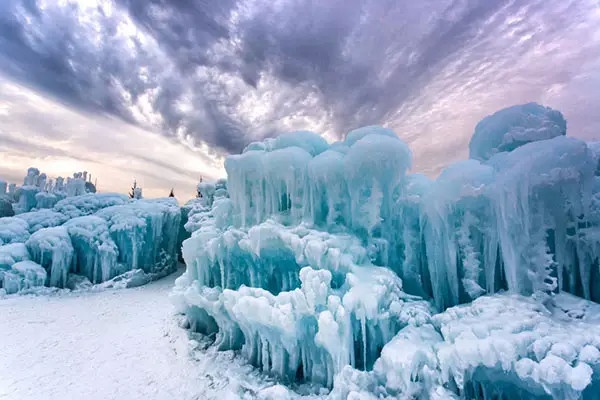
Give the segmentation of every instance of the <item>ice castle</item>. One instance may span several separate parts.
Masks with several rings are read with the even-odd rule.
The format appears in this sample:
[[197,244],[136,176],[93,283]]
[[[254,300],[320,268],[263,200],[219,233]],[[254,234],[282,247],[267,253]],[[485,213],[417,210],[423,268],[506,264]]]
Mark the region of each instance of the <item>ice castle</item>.
[[329,389],[330,399],[371,399],[394,398],[429,399],[600,398],[600,305],[600,145],[566,137],[566,122],[560,112],[533,103],[504,109],[480,121],[469,144],[470,158],[448,166],[435,180],[411,172],[411,150],[393,131],[375,125],[354,130],[342,141],[330,144],[314,132],[293,132],[247,146],[243,153],[226,158],[227,180],[203,187],[206,195],[184,207],[188,238],[182,244],[187,270],[177,281],[171,298],[186,318],[190,329],[213,336],[219,350],[238,350],[254,365],[285,383],[309,382]]

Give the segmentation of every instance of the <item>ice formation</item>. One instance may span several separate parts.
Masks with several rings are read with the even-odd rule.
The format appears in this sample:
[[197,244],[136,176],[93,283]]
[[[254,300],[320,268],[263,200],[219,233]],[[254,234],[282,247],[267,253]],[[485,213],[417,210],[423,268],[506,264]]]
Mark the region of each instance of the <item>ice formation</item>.
[[470,158],[481,160],[487,160],[497,153],[502,152],[509,152],[527,143],[544,140],[566,135],[567,124],[561,113],[548,107],[545,107],[535,103],[524,104],[503,109],[485,118],[477,124],[475,131],[469,145],[470,151]]
[[4,277],[5,273],[9,272],[13,266],[17,263],[22,261],[29,260],[29,254],[27,249],[24,243],[11,243],[13,244],[0,245],[0,283],[4,282]]
[[[78,285],[67,285],[71,274],[79,276],[70,278],[71,284],[84,278],[94,284],[107,281],[133,270],[140,269],[147,279],[157,278],[175,270],[180,239],[181,214],[176,200],[140,200],[141,189],[132,200],[126,195],[111,193],[96,193],[96,188],[87,172],[76,172],[69,178],[50,179],[36,168],[29,168],[21,186],[0,182],[0,209],[6,206],[10,212],[0,211],[0,255],[5,244],[26,243],[30,259],[41,265],[47,273],[46,285],[61,287]],[[35,285],[15,271],[12,276],[6,275],[11,281],[3,281],[0,276],[0,287],[9,293],[17,288],[26,289]],[[9,271],[18,260],[13,260],[11,264],[6,263],[3,269]]]
[[68,275],[71,271],[74,252],[70,237],[66,228],[61,226],[61,227],[44,228],[36,232],[27,240],[26,245],[33,260],[37,262],[45,268],[49,273],[49,285],[56,287],[65,287]]
[[8,185],[6,181],[0,180],[0,218],[5,217],[9,217],[14,215],[14,212],[11,199],[8,193]]
[[597,331],[600,305],[564,294],[557,295],[550,306],[545,306],[534,298],[517,295],[497,294],[478,298],[470,304],[456,306],[432,317],[429,323],[418,326],[407,326],[385,345],[372,371],[365,373],[347,367],[337,379],[329,399],[343,399],[364,394],[369,398],[468,399],[597,399],[600,383],[597,376],[600,365],[600,335]]
[[[91,182],[91,175],[86,172],[87,171],[74,173],[72,179],[70,176],[65,182],[64,178],[59,177],[55,180],[49,179],[45,173],[41,173],[36,167],[29,168],[21,186],[17,186],[14,184],[7,185],[7,183],[0,180],[0,207],[7,207],[2,204],[7,202],[12,203],[11,207],[16,214],[25,213],[42,209],[49,209],[53,208],[55,204],[66,197],[79,196],[88,193],[96,193],[96,186]],[[13,216],[5,211],[0,211],[0,217],[9,216]]]
[[218,187],[205,184],[205,195],[187,204],[183,249],[187,272],[177,280],[172,297],[179,310],[186,314],[190,328],[212,336],[218,348],[239,350],[252,364],[286,381],[306,381],[332,388],[329,398],[515,398],[593,398],[598,393],[599,345],[593,322],[557,315],[558,302],[572,292],[590,307],[600,300],[600,146],[565,137],[566,123],[560,112],[532,103],[499,111],[478,123],[470,145],[471,159],[450,165],[434,181],[420,174],[408,174],[412,159],[408,147],[389,129],[373,126],[350,131],[345,140],[329,145],[317,134],[301,131],[249,144],[241,154],[229,156],[224,163],[229,178]]
[[177,259],[177,251],[181,214],[178,204],[173,198],[146,200],[137,200],[127,204],[119,206],[106,207],[94,214],[106,220],[110,227],[110,236],[119,249],[118,262],[132,269],[141,269],[149,273],[164,273],[173,271],[176,267]]
[[83,216],[91,215],[104,208],[112,206],[123,205],[129,202],[126,195],[111,193],[99,193],[97,194],[88,194],[80,196],[66,198],[58,202],[53,209],[71,218]]
[[[122,276],[123,285],[130,286],[163,276],[175,270],[180,239],[181,211],[175,199],[131,200],[125,195],[106,193],[99,194],[88,193],[83,195],[69,196],[56,203],[52,209],[43,209],[18,214],[14,217],[0,218],[0,288],[9,293],[42,285],[57,287],[82,287],[83,280],[95,285]],[[42,280],[38,267],[36,274],[30,273],[33,269],[31,262],[39,264],[46,274]],[[18,262],[30,260],[29,269],[14,269]],[[37,175],[32,172],[28,177],[33,180]],[[132,271],[136,272],[130,276],[126,274]]]
[[30,234],[44,228],[59,226],[65,223],[69,218],[69,217],[62,213],[52,210],[46,209],[42,209],[38,211],[34,211],[26,213],[19,214],[15,217],[23,220],[27,222]]
[[5,272],[3,277],[4,285],[4,289],[7,294],[12,294],[32,288],[44,286],[47,278],[46,270],[39,264],[28,260],[26,261],[21,261],[13,264],[10,270]]
[[74,251],[75,263],[77,267],[76,273],[87,278],[90,282],[95,283],[106,281],[119,274],[119,270],[117,262],[119,251],[117,246],[110,236],[109,226],[106,220],[97,216],[87,216],[77,217],[70,220],[64,225],[71,239]]
[[20,243],[24,242],[28,239],[30,235],[29,230],[29,224],[24,220],[19,218],[13,217],[5,217],[0,219],[0,245],[15,243]]

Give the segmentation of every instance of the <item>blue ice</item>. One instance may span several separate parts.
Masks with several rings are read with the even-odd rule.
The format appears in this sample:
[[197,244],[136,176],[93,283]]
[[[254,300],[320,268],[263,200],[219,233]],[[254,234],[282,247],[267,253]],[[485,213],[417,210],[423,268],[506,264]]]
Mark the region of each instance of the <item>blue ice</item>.
[[[77,282],[83,279],[95,284],[107,281],[131,271],[139,270],[136,279],[142,274],[145,281],[162,277],[176,269],[180,244],[181,214],[180,208],[175,199],[131,200],[124,195],[105,193],[89,193],[73,196],[67,196],[55,204],[52,209],[41,209],[18,214],[13,217],[0,218],[0,288],[9,293],[46,285],[61,288],[68,287],[68,281]],[[28,179],[39,181],[39,176],[31,168]],[[33,273],[32,262],[39,266]],[[22,261],[31,261],[25,269]],[[46,272],[43,278],[40,267]]]
[[560,112],[533,103],[503,109],[478,123],[470,144],[470,159],[450,165],[435,179],[409,172],[413,161],[409,147],[390,129],[371,126],[349,132],[345,140],[328,145],[316,133],[294,132],[251,144],[240,154],[226,158],[227,182],[217,190],[205,187],[210,199],[196,199],[184,207],[187,219],[182,252],[188,270],[177,281],[171,299],[186,317],[190,328],[213,336],[219,349],[238,351],[256,366],[286,382],[311,382],[331,388],[329,398],[438,398],[597,398],[600,361],[600,310],[595,302],[600,301],[600,146],[566,136],[566,122]]

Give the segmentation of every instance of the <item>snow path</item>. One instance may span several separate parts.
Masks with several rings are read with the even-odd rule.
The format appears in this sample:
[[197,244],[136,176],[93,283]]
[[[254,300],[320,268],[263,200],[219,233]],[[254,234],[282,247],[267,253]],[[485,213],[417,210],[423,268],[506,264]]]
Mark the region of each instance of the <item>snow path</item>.
[[120,400],[141,399],[156,400],[169,399],[229,399],[252,398],[259,388],[270,384],[231,353],[220,353],[212,350],[202,351],[191,348],[199,342],[190,341],[186,332],[178,326],[178,319],[168,297],[176,275],[136,289],[108,290],[103,292],[44,296],[11,296],[0,301],[0,400],[116,399]]

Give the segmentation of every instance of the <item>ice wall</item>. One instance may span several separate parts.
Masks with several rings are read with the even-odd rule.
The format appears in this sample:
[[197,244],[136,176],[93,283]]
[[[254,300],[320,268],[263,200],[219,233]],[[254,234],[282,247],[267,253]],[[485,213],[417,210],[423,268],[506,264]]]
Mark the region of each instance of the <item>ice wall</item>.
[[17,263],[22,261],[29,260],[29,254],[26,247],[23,243],[11,243],[13,244],[0,245],[0,288],[4,280],[5,273],[10,272],[11,268]]
[[346,364],[369,370],[377,358],[379,349],[403,326],[423,323],[429,319],[431,308],[428,303],[403,293],[401,280],[388,269],[374,266],[357,238],[349,235],[335,235],[302,227],[289,228],[272,221],[267,221],[252,228],[247,232],[230,228],[219,234],[210,229],[210,217],[206,217],[204,226],[184,243],[183,255],[186,260],[192,260],[185,275],[179,278],[172,297],[182,312],[187,312],[190,325],[195,330],[206,333],[217,333],[217,344],[220,349],[239,349],[254,364],[269,372],[289,380],[300,379],[331,386],[334,377]]
[[0,245],[15,243],[22,243],[26,241],[30,236],[28,223],[25,220],[14,217],[5,217],[0,219]]
[[124,205],[108,207],[98,211],[95,215],[106,220],[109,226],[110,236],[119,249],[118,262],[132,269],[140,268],[149,273],[167,274],[175,270],[177,263],[177,247],[179,234],[181,214],[178,204],[174,198],[156,199],[136,200]]
[[120,270],[126,268],[119,268],[117,261],[119,250],[117,246],[110,236],[109,226],[105,219],[94,215],[90,216],[77,217],[70,220],[64,225],[69,233],[74,250],[74,263],[76,267],[75,273],[87,277],[91,283],[98,283],[106,281],[120,274]]
[[69,234],[65,227],[60,226],[58,227],[44,228],[36,232],[27,240],[26,245],[33,261],[38,263],[48,271],[48,285],[61,288],[65,287],[68,275],[72,268],[74,251]]
[[9,217],[14,216],[14,210],[12,204],[12,202],[5,196],[0,195],[0,218],[5,217]]
[[[394,189],[401,181],[410,163],[410,152],[402,142],[383,128],[371,127],[352,135],[347,154],[331,150],[318,135],[307,132],[292,133],[261,145],[250,145],[242,155],[229,157],[226,162],[228,196],[216,196],[211,207],[200,203],[189,213],[187,227],[195,232],[184,242],[183,255],[189,270],[178,281],[173,297],[182,310],[188,313],[190,326],[205,333],[218,332],[217,343],[221,349],[241,349],[251,362],[267,371],[289,380],[300,379],[331,386],[335,375],[347,364],[370,370],[384,344],[404,325],[421,323],[429,318],[431,307],[425,302],[407,295],[402,290],[402,282],[391,270],[373,264],[384,260],[385,246],[378,248],[382,216],[388,217],[392,214]],[[339,229],[335,235],[303,224]],[[370,202],[375,212],[365,214]],[[392,310],[380,315],[379,309]]]
[[9,217],[14,215],[14,211],[12,206],[12,202],[7,192],[8,189],[7,182],[0,180],[0,218],[5,217]]
[[594,176],[598,163],[597,151],[582,141],[564,136],[566,125],[560,112],[534,104],[527,104],[503,110],[485,119],[477,126],[471,145],[473,159],[451,165],[433,182],[417,175],[405,175],[410,163],[410,151],[390,130],[372,126],[350,132],[345,141],[328,147],[323,146],[318,135],[305,132],[287,134],[284,138],[251,145],[241,154],[228,157],[225,164],[233,210],[233,224],[244,229],[272,218],[287,226],[304,223],[330,231],[347,230],[361,239],[363,245],[371,251],[374,264],[388,267],[407,280],[406,289],[415,294],[432,296],[440,309],[473,299],[484,293],[492,293],[503,288],[527,295],[539,290],[549,292],[557,288],[590,298],[598,299],[591,267],[598,259],[596,231],[598,223],[592,205],[598,183]]
[[[421,205],[421,222],[428,273],[431,286],[431,293],[439,309],[475,298],[483,293],[495,291],[495,270],[498,247],[498,240],[493,220],[492,203],[486,192],[494,182],[494,168],[474,160],[467,160],[452,165],[442,172],[423,198]],[[489,266],[491,271],[485,270],[482,266]]]
[[[41,266],[46,271],[45,285],[64,288],[69,281],[87,280],[92,283],[100,283],[137,269],[142,281],[156,279],[176,270],[181,212],[175,199],[131,200],[124,195],[112,194],[84,194],[86,195],[68,197],[58,202],[52,210],[46,209],[19,214],[15,217],[0,219],[0,287],[9,293],[37,286],[41,279],[33,280],[32,273],[14,270],[14,265],[21,261],[30,259]],[[21,246],[27,257],[14,257],[13,246]]]
[[[403,345],[420,336],[430,341],[445,340],[445,333],[430,314],[504,290],[523,296],[534,295],[539,305],[559,292],[568,292],[593,300],[599,300],[600,192],[598,146],[565,136],[567,123],[559,112],[532,103],[499,111],[483,120],[475,130],[471,144],[471,159],[450,165],[434,180],[418,174],[407,174],[412,162],[409,148],[389,129],[373,126],[352,130],[343,141],[328,145],[319,135],[302,131],[251,144],[240,154],[226,158],[227,192],[206,201],[196,201],[189,206],[185,226],[191,237],[183,242],[183,254],[188,270],[177,282],[172,298],[186,315],[191,328],[215,336],[220,349],[239,349],[254,365],[289,380],[306,380],[332,386],[337,377],[342,380],[355,376],[348,368],[371,370],[389,339],[400,331],[408,335]],[[465,396],[467,386],[432,376],[424,369],[421,373],[430,397]],[[436,364],[428,367],[441,369],[438,351],[424,348],[418,357],[432,357]],[[499,370],[486,365],[472,374],[496,374]],[[551,395],[570,392],[563,385],[564,375]],[[382,376],[358,375],[356,379],[377,380]],[[575,394],[581,388],[571,381]],[[511,386],[521,379],[512,377]],[[541,383],[544,394],[549,385]]]

